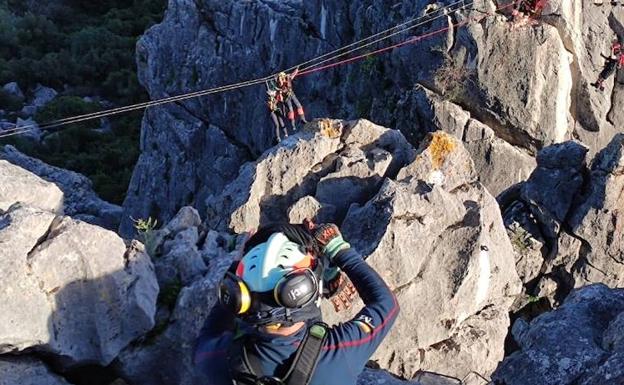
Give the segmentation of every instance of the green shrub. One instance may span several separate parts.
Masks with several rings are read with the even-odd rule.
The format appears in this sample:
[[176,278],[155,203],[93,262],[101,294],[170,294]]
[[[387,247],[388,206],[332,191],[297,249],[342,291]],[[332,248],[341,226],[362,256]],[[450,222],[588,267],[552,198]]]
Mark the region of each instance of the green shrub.
[[1,88],[0,89],[0,108],[10,111],[16,111],[22,108],[22,101],[16,97],[8,93]]
[[[62,96],[54,99],[38,111],[35,116],[35,120],[40,124],[43,124],[65,118],[96,112],[101,109],[98,103],[94,103],[88,102],[79,97],[73,96]],[[74,124],[77,127],[89,129],[99,128],[99,120],[92,120]],[[78,130],[75,135],[84,135],[83,130]]]
[[[161,19],[167,0],[111,0],[103,1],[69,0],[61,2],[37,2],[36,14],[30,12],[35,1],[11,0],[0,0],[0,85],[16,80],[25,91],[39,84],[63,90],[63,94],[37,113],[35,118],[40,124],[101,109],[98,104],[84,102],[81,96],[100,96],[118,106],[146,101],[148,95],[138,82],[135,65],[135,47],[137,39],[147,28]],[[139,111],[111,118],[112,133],[101,133],[91,130],[99,125],[99,120],[67,126],[47,137],[41,145],[16,137],[0,139],[0,145],[10,143],[27,154],[38,158],[50,164],[82,173],[93,180],[94,189],[105,199],[115,203],[122,203],[139,151],[138,144],[142,112]],[[16,109],[20,108],[6,95],[0,94],[0,105],[5,109]]]

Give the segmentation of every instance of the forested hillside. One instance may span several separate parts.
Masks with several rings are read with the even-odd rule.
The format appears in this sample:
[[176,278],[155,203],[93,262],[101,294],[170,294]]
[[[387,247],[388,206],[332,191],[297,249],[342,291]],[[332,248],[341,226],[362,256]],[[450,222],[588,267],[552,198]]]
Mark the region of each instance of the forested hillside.
[[[48,1],[0,0],[0,117],[14,123],[19,118],[32,118],[40,124],[68,116],[147,100],[147,95],[137,81],[134,53],[137,39],[147,28],[161,19],[166,4],[166,0],[102,1],[63,0]],[[86,174],[94,183],[94,188],[104,199],[117,203],[122,202],[138,153],[141,112],[115,118],[109,122],[93,122],[71,126],[53,135],[45,135],[39,140],[12,137],[1,142],[15,144],[20,150],[54,165]],[[39,85],[52,88],[59,93],[55,98],[30,116],[23,106]],[[1,87],[15,81],[23,93],[23,97],[12,95]]]

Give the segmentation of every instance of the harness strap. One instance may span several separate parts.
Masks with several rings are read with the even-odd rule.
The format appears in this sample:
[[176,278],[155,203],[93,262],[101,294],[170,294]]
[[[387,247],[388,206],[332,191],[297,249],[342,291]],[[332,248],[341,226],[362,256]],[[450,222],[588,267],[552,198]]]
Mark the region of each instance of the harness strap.
[[288,374],[287,373],[285,385],[307,385],[310,381],[318,363],[321,351],[328,335],[328,325],[318,321],[309,328],[305,338],[299,347]]
[[281,379],[277,377],[263,376],[261,361],[257,355],[248,353],[245,342],[243,342],[241,351],[242,357],[242,363],[246,370],[244,371],[235,370],[233,374],[234,378],[236,384],[245,385],[256,385],[260,384],[277,385],[308,385],[317,366],[321,351],[328,335],[329,325],[318,321],[308,328],[306,335],[296,351],[295,356],[285,376]]

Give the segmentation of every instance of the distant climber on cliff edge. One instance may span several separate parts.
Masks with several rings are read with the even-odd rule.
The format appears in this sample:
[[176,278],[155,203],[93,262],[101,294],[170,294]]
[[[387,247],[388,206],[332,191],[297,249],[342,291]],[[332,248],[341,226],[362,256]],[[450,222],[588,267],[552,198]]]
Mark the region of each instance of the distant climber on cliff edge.
[[604,91],[604,81],[617,71],[615,69],[621,69],[624,65],[624,53],[622,50],[622,46],[618,38],[615,38],[612,42],[611,48],[609,56],[601,55],[605,60],[605,64],[596,82],[591,84],[593,86],[601,91]]
[[283,98],[281,94],[277,88],[273,83],[267,83],[267,106],[269,110],[271,117],[275,127],[276,140],[279,142],[281,141],[280,133],[280,129],[283,129],[284,137],[288,137],[288,132],[283,120],[284,114]]
[[513,21],[517,23],[523,20],[528,20],[534,22],[541,17],[543,11],[545,7],[547,0],[517,0],[516,5],[512,13]]
[[[315,226],[282,224],[268,226],[259,230],[246,243],[242,260],[233,263],[220,285],[219,302],[210,313],[196,345],[194,359],[196,366],[205,374],[210,385],[354,385],[365,365],[392,327],[399,310],[396,298],[381,278],[344,239],[336,225],[330,224]],[[324,283],[330,278],[323,278],[329,267],[334,265],[340,268],[353,283],[365,305],[352,320],[330,327],[322,322],[319,304],[325,294]],[[351,298],[347,296],[342,298],[348,302]]]
[[297,114],[305,124],[307,122],[303,107],[294,92],[293,83],[294,78],[296,77],[299,71],[297,68],[293,73],[287,74],[284,72],[280,72],[275,79],[280,92],[284,99],[284,102],[288,109],[288,118],[291,122],[293,130],[296,130],[295,117],[295,113],[293,107],[293,102],[297,108]]

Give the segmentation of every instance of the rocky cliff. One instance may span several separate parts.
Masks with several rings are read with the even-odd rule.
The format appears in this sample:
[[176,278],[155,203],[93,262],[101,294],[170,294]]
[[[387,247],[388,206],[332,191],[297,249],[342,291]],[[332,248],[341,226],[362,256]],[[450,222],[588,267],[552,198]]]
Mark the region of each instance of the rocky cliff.
[[[390,40],[386,45],[447,27],[443,32],[377,57],[297,78],[296,89],[311,116],[331,116],[341,118],[368,118],[379,124],[398,129],[416,146],[428,131],[443,129],[459,135],[467,143],[485,186],[496,194],[525,178],[535,164],[534,158],[541,147],[576,137],[588,145],[592,154],[605,146],[622,124],[619,89],[609,80],[604,94],[590,86],[604,65],[600,53],[608,52],[613,35],[622,31],[624,9],[594,6],[591,2],[550,0],[539,25],[512,27],[507,20],[506,10],[494,11],[510,4],[506,1],[483,0],[461,11],[437,18]],[[322,1],[209,1],[171,0],[163,22],[149,30],[139,43],[137,57],[140,79],[153,99],[265,76],[356,41],[421,14],[427,1],[401,2],[356,1],[347,3]],[[239,167],[246,161],[256,159],[272,142],[273,132],[264,107],[264,87],[256,86],[148,110],[143,121],[142,153],[126,198],[121,229],[124,234],[132,233],[130,218],[153,216],[168,221],[183,205],[193,205],[204,213],[206,197],[222,189],[237,176]],[[450,72],[458,81],[440,81]]]

